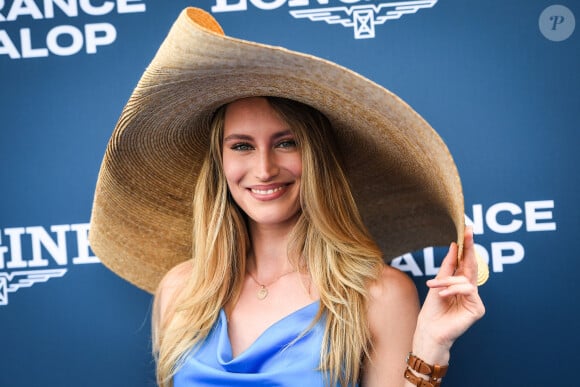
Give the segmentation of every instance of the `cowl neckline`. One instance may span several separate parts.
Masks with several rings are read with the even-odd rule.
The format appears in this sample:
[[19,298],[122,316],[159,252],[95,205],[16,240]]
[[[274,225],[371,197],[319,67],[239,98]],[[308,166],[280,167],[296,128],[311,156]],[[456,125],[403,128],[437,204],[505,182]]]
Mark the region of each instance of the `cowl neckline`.
[[310,333],[306,331],[311,324],[318,311],[319,305],[319,301],[317,300],[296,310],[276,321],[263,331],[252,344],[234,358],[229,336],[227,316],[223,308],[219,311],[218,323],[214,328],[218,330],[216,333],[219,337],[217,350],[217,359],[220,365],[231,372],[253,372],[257,371],[246,368],[252,364],[260,364],[262,360],[272,357],[275,353],[279,352],[303,336],[307,336]]

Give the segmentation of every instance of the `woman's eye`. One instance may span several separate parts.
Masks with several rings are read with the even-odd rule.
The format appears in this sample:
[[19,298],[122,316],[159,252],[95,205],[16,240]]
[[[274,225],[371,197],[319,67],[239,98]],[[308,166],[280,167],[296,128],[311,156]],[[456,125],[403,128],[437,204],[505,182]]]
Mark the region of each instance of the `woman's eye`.
[[233,150],[240,151],[245,151],[253,149],[252,146],[246,143],[237,143],[229,147]]
[[284,148],[294,148],[297,146],[296,141],[292,139],[287,139],[289,140],[284,140],[278,143],[277,146],[277,147]]

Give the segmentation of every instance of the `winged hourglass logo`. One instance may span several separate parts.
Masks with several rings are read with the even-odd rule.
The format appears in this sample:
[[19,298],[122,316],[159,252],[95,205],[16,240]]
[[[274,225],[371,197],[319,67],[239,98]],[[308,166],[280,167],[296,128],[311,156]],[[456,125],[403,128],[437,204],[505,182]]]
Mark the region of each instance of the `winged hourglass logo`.
[[375,38],[375,26],[383,24],[389,20],[393,20],[398,19],[407,14],[412,14],[424,8],[431,8],[436,4],[438,0],[420,0],[418,1],[408,1],[377,4],[367,4],[348,6],[331,7],[311,9],[291,10],[290,13],[294,18],[307,18],[313,21],[324,21],[329,24],[339,24],[345,27],[352,27],[354,30],[354,35],[355,39]]
[[8,293],[15,292],[21,288],[30,287],[36,283],[45,282],[52,278],[61,277],[65,275],[68,269],[48,269],[44,270],[33,270],[17,271],[9,273],[5,272],[0,272],[0,305],[8,305]]

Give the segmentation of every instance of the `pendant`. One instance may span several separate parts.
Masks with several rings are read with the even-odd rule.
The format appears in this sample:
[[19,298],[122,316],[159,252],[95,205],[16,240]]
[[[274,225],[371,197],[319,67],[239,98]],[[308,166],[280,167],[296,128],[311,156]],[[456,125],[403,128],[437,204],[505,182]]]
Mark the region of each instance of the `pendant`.
[[260,286],[262,287],[258,290],[257,294],[257,298],[260,300],[264,300],[268,295],[268,291],[267,288],[263,285]]

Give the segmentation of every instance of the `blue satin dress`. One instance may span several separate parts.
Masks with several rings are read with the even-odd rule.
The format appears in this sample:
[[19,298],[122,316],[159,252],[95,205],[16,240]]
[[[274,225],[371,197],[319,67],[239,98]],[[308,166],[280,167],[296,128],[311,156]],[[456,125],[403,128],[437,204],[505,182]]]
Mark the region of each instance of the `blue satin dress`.
[[231,386],[253,387],[260,386],[281,386],[324,387],[324,374],[318,370],[320,359],[320,352],[324,330],[324,319],[322,319],[303,335],[304,331],[310,326],[319,308],[318,300],[294,312],[273,324],[246,350],[234,358],[231,349],[225,312],[220,310],[219,318],[207,338],[189,353],[184,363],[174,377],[174,387]]

